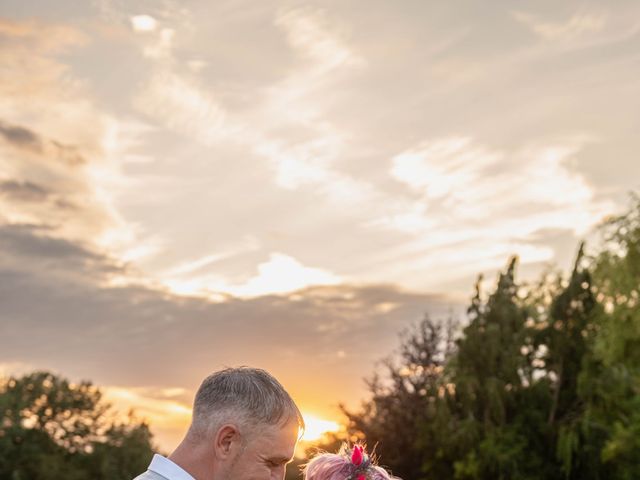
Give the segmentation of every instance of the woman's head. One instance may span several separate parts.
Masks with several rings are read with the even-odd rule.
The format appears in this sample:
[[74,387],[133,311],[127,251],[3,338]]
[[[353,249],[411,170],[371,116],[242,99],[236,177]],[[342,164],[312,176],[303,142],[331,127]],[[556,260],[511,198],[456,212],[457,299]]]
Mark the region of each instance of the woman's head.
[[335,454],[331,453],[321,453],[311,459],[304,469],[304,480],[401,480],[396,477],[394,477],[382,468],[374,464],[371,458],[367,455],[362,446],[356,445],[351,448],[344,444],[339,453]]

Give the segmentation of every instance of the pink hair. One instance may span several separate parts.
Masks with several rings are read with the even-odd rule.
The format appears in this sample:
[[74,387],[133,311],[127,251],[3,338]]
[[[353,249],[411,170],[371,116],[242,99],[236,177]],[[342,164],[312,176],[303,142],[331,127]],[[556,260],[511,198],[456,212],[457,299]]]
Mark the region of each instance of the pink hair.
[[[346,448],[344,445],[339,454],[327,453],[322,453],[315,456],[305,467],[303,472],[305,480],[346,480],[353,473],[353,466],[348,455],[345,454]],[[394,477],[381,467],[372,464],[367,471],[367,480],[402,480],[397,477]]]

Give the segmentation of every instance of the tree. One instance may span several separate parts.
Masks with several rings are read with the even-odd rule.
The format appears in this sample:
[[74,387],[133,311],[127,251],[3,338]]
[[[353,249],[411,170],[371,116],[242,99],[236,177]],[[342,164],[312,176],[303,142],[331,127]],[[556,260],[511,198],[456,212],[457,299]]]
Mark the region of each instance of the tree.
[[0,410],[2,417],[0,428],[0,479],[20,480],[25,479],[35,480],[89,478],[130,479],[145,470],[152,455],[151,435],[146,424],[138,422],[131,416],[125,421],[117,420],[109,405],[103,402],[101,391],[86,381],[76,385],[50,372],[39,371],[19,377],[9,377],[0,387]]
[[[435,322],[427,316],[415,327],[405,333],[399,352],[399,361],[386,360],[386,372],[385,376],[375,375],[367,383],[372,396],[371,400],[363,403],[362,411],[354,412],[341,408],[347,417],[350,436],[357,438],[366,438],[367,443],[382,454],[382,461],[399,477],[416,480],[425,477],[423,463],[438,457],[438,418],[439,404],[444,401],[444,389],[446,385],[443,374],[445,365],[454,345],[455,325],[451,319],[446,322]],[[417,430],[418,426],[423,427],[419,436]],[[428,470],[438,470],[433,464]]]
[[552,478],[546,470],[544,438],[545,430],[540,419],[548,403],[548,394],[534,379],[532,373],[533,331],[529,323],[531,316],[527,303],[520,297],[520,288],[515,281],[516,258],[512,258],[505,273],[500,274],[495,290],[485,300],[478,281],[475,295],[468,310],[469,323],[458,343],[456,353],[449,367],[454,388],[453,401],[451,440],[455,453],[455,479],[519,479]]
[[624,214],[610,219],[602,228],[604,242],[601,250],[594,258],[593,281],[598,303],[602,306],[597,315],[595,325],[597,330],[594,342],[594,352],[580,379],[580,392],[585,404],[585,414],[581,424],[585,440],[598,455],[602,463],[600,478],[611,478],[625,480],[640,477],[640,196],[632,196],[632,207]]

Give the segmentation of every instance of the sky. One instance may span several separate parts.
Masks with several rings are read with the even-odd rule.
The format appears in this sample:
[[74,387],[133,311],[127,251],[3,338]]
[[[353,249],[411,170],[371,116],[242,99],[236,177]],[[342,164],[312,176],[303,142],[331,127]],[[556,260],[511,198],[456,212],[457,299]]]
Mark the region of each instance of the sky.
[[134,407],[150,421],[160,447],[170,452],[188,424],[193,393],[205,376],[223,366],[250,365],[265,368],[282,381],[307,416],[339,422],[339,402],[355,408],[366,395],[365,381],[398,346],[398,335],[426,314],[438,319],[463,311],[478,274],[485,273],[488,287],[511,255],[518,255],[521,279],[533,279],[551,264],[567,270],[579,245],[603,219],[626,208],[629,193],[640,188],[640,94],[640,6],[636,1],[402,2],[362,1],[127,0],[43,1],[3,0],[0,15],[0,375],[47,368],[74,380],[91,379],[121,408]]

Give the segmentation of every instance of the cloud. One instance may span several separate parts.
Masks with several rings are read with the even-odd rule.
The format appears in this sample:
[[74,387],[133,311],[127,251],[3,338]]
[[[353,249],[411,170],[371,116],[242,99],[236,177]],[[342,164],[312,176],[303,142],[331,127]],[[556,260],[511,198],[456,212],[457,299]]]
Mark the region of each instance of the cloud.
[[13,180],[8,180],[0,182],[0,195],[4,195],[10,197],[15,200],[26,202],[41,202],[47,200],[51,194],[46,189],[32,182],[21,182]]
[[40,21],[35,19],[22,21],[18,21],[7,18],[0,18],[0,36],[13,43],[20,43],[32,51],[36,51],[38,54],[49,53],[54,53],[64,51],[70,48],[86,44],[88,39],[81,31],[68,25],[52,24]]
[[[262,115],[279,119],[283,129],[304,127],[312,136],[312,140],[298,140],[274,137],[273,133],[265,132],[256,138],[254,151],[270,160],[275,170],[277,184],[282,187],[296,189],[305,185],[318,186],[322,192],[334,201],[345,203],[357,202],[370,196],[369,188],[365,183],[334,169],[332,165],[345,151],[345,137],[323,114],[316,98],[345,76],[364,67],[366,63],[348,43],[348,34],[337,26],[336,18],[319,9],[301,8],[280,11],[274,24],[284,32],[289,45],[305,60],[280,81],[269,87],[261,105]],[[272,114],[278,112],[277,117]]]
[[268,261],[262,262],[257,265],[257,274],[248,278],[242,283],[234,284],[221,273],[203,273],[199,274],[195,272],[230,256],[229,254],[215,254],[176,268],[162,276],[162,283],[170,288],[173,292],[185,295],[201,295],[212,299],[224,300],[229,296],[245,298],[257,297],[265,295],[288,293],[312,286],[333,285],[340,283],[344,280],[334,274],[323,269],[304,266],[293,257],[279,253],[270,253]]
[[156,29],[158,24],[157,20],[153,17],[149,15],[136,15],[131,17],[131,23],[134,30],[138,32],[147,32],[152,31]]
[[[411,200],[404,204],[397,202],[383,214],[366,224],[374,231],[384,229],[402,233],[406,240],[391,247],[366,269],[367,276],[382,272],[388,280],[416,284],[431,289],[456,284],[456,279],[469,278],[482,271],[492,271],[500,267],[509,255],[517,254],[524,265],[554,261],[558,252],[550,245],[535,244],[530,241],[540,230],[555,229],[569,233],[576,241],[616,208],[613,202],[598,198],[593,186],[572,166],[575,158],[592,140],[578,137],[568,138],[506,150],[491,148],[467,137],[448,137],[423,142],[390,158],[389,176],[409,188],[404,192]],[[438,272],[437,279],[424,275],[425,271]],[[455,265],[455,269],[448,269],[446,265]]]
[[[58,341],[74,331],[75,338],[87,340],[99,331],[122,342],[137,341],[135,336],[128,339],[126,332],[147,335],[158,325],[181,332],[179,336],[197,334],[189,329],[199,324],[206,329],[222,328],[229,334],[247,335],[243,325],[253,325],[254,333],[276,339],[284,327],[297,335],[304,334],[311,325],[287,326],[289,322],[281,317],[284,312],[286,317],[299,315],[320,321],[315,327],[340,317],[344,321],[337,332],[364,327],[368,322],[361,309],[371,305],[371,316],[385,322],[386,315],[395,315],[412,303],[414,308],[430,304],[443,308],[449,301],[443,297],[409,293],[387,285],[357,287],[346,285],[312,286],[282,295],[268,295],[245,300],[229,297],[227,302],[213,304],[203,299],[175,296],[162,289],[135,285],[113,288],[103,288],[104,279],[115,274],[127,275],[127,266],[88,246],[49,236],[51,232],[44,228],[25,225],[6,225],[0,228],[0,270],[3,281],[8,287],[3,293],[3,300],[8,302],[3,314],[8,319],[20,317],[31,322],[47,322],[38,314],[49,308],[55,320],[49,324],[60,331],[55,334]],[[306,267],[283,255],[273,255],[268,263],[263,264],[253,281],[256,285],[285,273],[326,275],[320,271]],[[15,324],[12,336],[19,337],[28,325]],[[161,334],[162,339],[172,342],[182,340]],[[299,342],[316,342],[313,337],[298,338]],[[261,316],[267,324],[252,322]],[[29,302],[28,298],[40,298],[38,303]],[[329,315],[322,315],[315,309],[324,310]],[[91,348],[93,342],[87,342],[84,346]],[[394,329],[392,320],[386,327]],[[113,329],[117,325],[125,330]],[[264,348],[271,348],[267,341]],[[101,304],[103,308],[94,309]]]
[[57,230],[58,235],[80,239],[102,233],[117,223],[117,217],[103,204],[96,199],[96,194],[84,168],[88,162],[75,146],[66,145],[54,139],[47,138],[31,129],[6,123],[0,121],[0,163],[3,167],[4,173],[0,178],[0,203],[3,207],[5,222],[38,225]]
[[37,151],[38,153],[42,151],[42,143],[39,137],[29,130],[23,127],[7,125],[3,123],[0,123],[0,133],[4,138],[6,140],[19,148],[24,148]]
[[[542,227],[531,220],[539,213],[541,222],[549,222],[548,227],[564,227],[583,234],[614,207],[610,203],[597,201],[592,188],[579,173],[570,169],[570,159],[578,153],[586,141],[578,139],[567,139],[550,145],[528,146],[512,152],[492,151],[484,146],[475,144],[470,138],[448,138],[425,142],[419,147],[392,157],[390,175],[411,187],[414,192],[421,195],[426,208],[435,202],[440,202],[447,207],[447,222],[472,231],[479,222],[489,221],[499,213],[499,223],[519,226],[518,230],[511,230],[514,236],[528,234]],[[482,227],[483,232],[494,230],[501,235],[506,232],[498,224]],[[524,209],[529,215],[526,222],[518,222]],[[443,226],[430,223],[428,229]],[[553,214],[548,214],[548,208],[553,208]],[[508,203],[503,202],[508,195]],[[425,217],[430,216],[425,209]],[[465,222],[473,222],[466,227]],[[554,216],[559,224],[554,223]]]
[[[125,222],[115,207],[110,193],[116,190],[110,182],[116,177],[124,159],[129,158],[120,138],[112,135],[114,125],[122,123],[132,135],[141,131],[133,128],[134,122],[121,122],[95,105],[93,97],[85,82],[77,77],[62,56],[77,53],[91,44],[89,37],[75,26],[53,24],[37,20],[1,20],[0,35],[5,38],[0,44],[0,53],[8,73],[6,81],[0,85],[0,93],[5,100],[0,107],[0,211],[0,225],[26,225],[46,229],[50,236],[90,245],[98,249],[105,247],[104,238],[112,239],[128,237],[124,243],[135,243],[136,238],[130,234],[132,227]],[[110,248],[122,247],[112,240]]]
[[267,137],[256,139],[254,151],[261,156],[269,160],[275,173],[275,182],[279,187],[291,190],[298,190],[307,187],[312,187],[335,205],[339,205],[346,210],[358,209],[379,194],[374,187],[367,182],[341,172],[331,165],[344,149],[342,140],[338,134],[333,132],[325,132],[312,141],[292,142],[280,142]]
[[243,285],[228,287],[225,290],[238,296],[257,296],[278,293],[287,293],[314,285],[333,285],[341,283],[341,279],[335,275],[322,269],[304,266],[292,257],[279,253],[272,253],[268,261],[258,265],[258,274]]
[[[238,112],[231,111],[225,104],[225,90],[212,88],[203,79],[182,68],[182,63],[176,52],[169,51],[167,56],[154,62],[149,82],[135,97],[134,104],[137,109],[164,127],[196,140],[207,149],[242,148],[245,155],[256,155],[256,161],[266,159],[274,174],[274,184],[281,188],[295,190],[309,187],[342,208],[356,211],[378,194],[369,183],[333,168],[333,163],[345,152],[343,135],[327,121],[321,118],[314,96],[319,95],[335,81],[337,71],[348,72],[362,67],[365,63],[348,45],[346,34],[335,27],[333,19],[320,10],[310,9],[280,10],[274,22],[279,34],[284,34],[289,45],[302,59],[292,70],[272,85],[256,90],[256,100],[248,108]],[[181,288],[194,289],[197,281],[188,286],[183,283]],[[174,281],[167,279],[167,285],[177,285]],[[301,130],[301,136],[289,134]],[[175,31],[177,37],[185,31]]]
[[587,48],[622,42],[631,38],[640,32],[640,25],[635,19],[637,12],[637,6],[629,4],[611,11],[603,7],[598,9],[595,5],[588,9],[583,8],[559,20],[557,16],[544,15],[522,11],[512,11],[512,17],[518,22],[526,27],[545,43],[555,49],[564,49]]
[[[459,290],[469,283],[474,268],[498,268],[515,248],[529,261],[538,262],[551,256],[549,248],[532,247],[527,238],[541,228],[565,228],[574,236],[583,234],[611,205],[601,201],[595,177],[575,174],[586,151],[594,144],[548,135],[557,128],[546,117],[565,103],[559,70],[533,82],[520,77],[546,59],[542,51],[531,52],[531,36],[507,13],[490,24],[470,23],[446,9],[430,17],[429,30],[416,22],[425,7],[400,12],[391,7],[366,18],[354,16],[349,8],[331,10],[244,5],[236,8],[188,6],[182,14],[171,1],[151,10],[111,1],[113,17],[129,33],[127,48],[137,46],[136,61],[145,68],[134,70],[122,93],[132,121],[146,126],[134,132],[126,122],[101,120],[97,156],[85,149],[85,141],[52,133],[50,121],[43,130],[25,121],[15,124],[63,145],[76,145],[88,164],[84,176],[71,176],[85,195],[63,194],[69,205],[90,205],[104,212],[86,218],[105,218],[91,239],[122,260],[139,262],[149,279],[184,293],[210,295],[217,291],[240,293],[272,252],[282,252],[304,268],[311,265],[335,277],[398,282],[410,288],[435,288],[436,278],[420,272],[418,264],[441,269],[444,261],[456,263],[444,275],[458,277]],[[60,187],[39,181],[39,177],[14,172],[2,181],[37,185],[48,192],[46,203],[60,197]],[[444,61],[456,71],[478,71],[473,84],[451,82],[437,72]],[[384,24],[389,13],[397,16],[392,43],[386,33],[368,42],[359,33]],[[34,202],[15,209],[11,222],[33,223],[45,210]],[[131,18],[142,13],[156,20],[155,28],[139,36],[130,31]],[[550,101],[530,102],[524,111],[504,106],[522,104],[542,83]],[[313,243],[328,231],[340,231],[326,251],[318,252]],[[257,247],[229,255],[239,238],[255,237]],[[259,38],[264,56],[242,42],[250,37]],[[492,255],[474,263],[473,244]],[[129,277],[112,278],[110,285],[129,285]],[[559,132],[591,131],[566,124]],[[206,28],[209,8],[218,29]],[[539,16],[561,24],[572,16],[565,17]],[[549,130],[529,136],[529,125]],[[619,20],[607,16],[604,31]],[[451,25],[451,29],[438,29],[439,23]],[[461,248],[459,257],[447,249]],[[87,230],[75,238],[90,238]],[[111,136],[112,124],[121,132]],[[470,259],[463,267],[456,259]]]
[[47,158],[54,158],[71,166],[78,165],[85,163],[85,159],[78,152],[76,147],[63,144],[55,140],[44,139],[33,131],[27,128],[20,126],[7,124],[0,119],[0,134],[7,143],[20,150],[36,153]]
[[458,138],[454,137],[427,142],[417,149],[401,153],[392,159],[391,175],[396,179],[405,183],[415,190],[424,191],[427,198],[432,199],[447,197],[459,194],[472,187],[474,182],[478,181],[482,171],[499,160],[495,153],[487,152],[484,148],[472,146],[469,138]]
[[71,259],[90,260],[97,258],[95,254],[80,246],[64,240],[41,234],[43,232],[47,233],[47,227],[27,225],[12,224],[0,226],[1,237],[4,248],[21,256],[36,258],[45,258],[56,261],[67,262]]
[[547,22],[534,15],[521,12],[515,12],[514,16],[517,20],[528,26],[534,32],[546,40],[561,40],[563,41],[572,40],[578,37],[600,32],[605,28],[607,18],[606,14],[580,13],[574,14],[567,21],[557,23],[551,22]]
[[283,28],[291,45],[304,57],[310,61],[312,70],[315,75],[325,75],[329,72],[343,66],[360,66],[363,62],[344,41],[344,34],[336,29],[335,22],[331,21],[323,10],[308,8],[298,8],[280,12],[275,21],[276,25]]
[[135,99],[135,105],[142,112],[154,119],[161,121],[166,128],[178,131],[189,136],[194,136],[206,145],[210,145],[220,139],[224,138],[230,134],[225,111],[211,94],[200,88],[194,81],[190,80],[179,74],[166,70],[161,70],[154,74],[150,81]]
[[[0,53],[5,71],[3,81],[0,85],[0,94],[4,100],[0,110],[0,118],[10,118],[14,121],[27,116],[23,115],[32,109],[43,117],[46,111],[41,108],[41,102],[52,98],[64,98],[59,82],[69,70],[68,66],[56,60],[57,55],[70,52],[87,44],[89,38],[78,29],[67,25],[53,24],[37,20],[15,20],[3,18],[0,21]],[[3,136],[13,135],[14,140],[30,141],[27,132],[5,130]],[[20,134],[27,135],[20,138]]]

